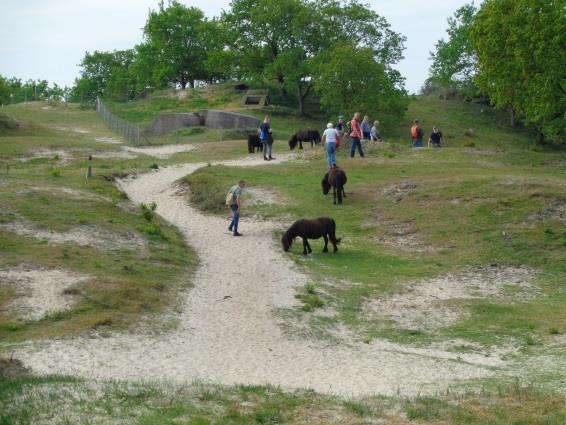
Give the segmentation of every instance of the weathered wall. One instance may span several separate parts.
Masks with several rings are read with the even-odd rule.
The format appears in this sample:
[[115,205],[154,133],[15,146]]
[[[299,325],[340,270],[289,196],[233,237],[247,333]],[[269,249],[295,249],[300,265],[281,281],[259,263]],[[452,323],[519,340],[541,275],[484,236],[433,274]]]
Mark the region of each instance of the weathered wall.
[[217,110],[203,110],[201,113],[205,120],[205,125],[210,128],[225,129],[259,128],[261,121],[257,118],[252,116]]
[[262,122],[258,118],[251,116],[236,113],[217,110],[203,110],[199,113],[182,113],[162,114],[155,118],[146,129],[146,133],[157,135],[163,135],[169,132],[183,128],[203,125],[210,128],[221,129],[241,129],[258,128]]
[[174,113],[170,114],[162,114],[155,118],[145,130],[147,133],[155,135],[163,135],[167,133],[181,128],[195,126],[203,125],[204,121],[200,114],[192,113]]

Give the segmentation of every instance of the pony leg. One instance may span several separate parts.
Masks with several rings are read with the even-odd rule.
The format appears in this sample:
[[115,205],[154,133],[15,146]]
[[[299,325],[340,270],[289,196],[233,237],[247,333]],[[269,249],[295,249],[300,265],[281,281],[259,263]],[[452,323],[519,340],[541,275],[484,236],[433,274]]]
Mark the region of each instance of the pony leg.
[[342,188],[342,192],[344,199],[346,196],[345,191],[343,186]]
[[303,255],[307,255],[308,252],[310,252],[310,248],[308,244],[308,242],[306,238],[302,238],[303,240]]
[[325,244],[324,245],[323,251],[321,252],[326,253],[328,252],[328,238],[326,234],[323,235],[323,236]]
[[333,203],[335,206],[337,202],[336,201],[337,196],[336,191],[336,186],[333,186]]
[[338,204],[342,204],[342,197],[343,187],[338,187]]
[[309,240],[305,238],[307,247],[308,248],[308,252],[311,253],[312,253],[312,250],[310,245],[308,241]]

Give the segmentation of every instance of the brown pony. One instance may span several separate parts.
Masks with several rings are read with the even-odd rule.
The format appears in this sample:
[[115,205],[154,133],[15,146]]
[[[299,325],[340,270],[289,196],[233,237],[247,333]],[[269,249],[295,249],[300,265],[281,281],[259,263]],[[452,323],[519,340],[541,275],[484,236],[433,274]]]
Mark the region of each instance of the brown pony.
[[342,204],[342,197],[346,197],[344,189],[344,185],[346,184],[347,180],[346,174],[340,167],[334,166],[325,174],[321,182],[322,191],[324,195],[327,195],[332,186],[333,192],[333,203],[336,204],[338,198],[338,204]]
[[330,240],[334,248],[334,253],[338,252],[337,244],[342,240],[339,238],[337,239],[335,235],[336,226],[335,222],[332,218],[324,217],[320,217],[312,220],[306,219],[302,219],[295,222],[284,234],[281,240],[284,251],[287,252],[291,247],[295,238],[297,237],[301,237],[303,241],[303,254],[306,255],[312,251],[307,239],[318,239],[323,236],[325,242],[323,250],[324,253],[328,252],[328,240]]

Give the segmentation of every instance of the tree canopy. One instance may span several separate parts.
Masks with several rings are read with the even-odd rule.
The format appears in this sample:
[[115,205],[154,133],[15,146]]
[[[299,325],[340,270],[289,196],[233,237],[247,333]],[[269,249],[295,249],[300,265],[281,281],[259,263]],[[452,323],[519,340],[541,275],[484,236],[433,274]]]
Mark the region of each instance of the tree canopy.
[[476,81],[480,88],[487,93],[495,106],[502,108],[512,108],[529,125],[534,125],[540,133],[540,141],[546,139],[564,141],[566,126],[566,71],[564,67],[566,63],[566,0],[486,0],[478,12],[471,29],[471,35],[477,53],[478,63]]

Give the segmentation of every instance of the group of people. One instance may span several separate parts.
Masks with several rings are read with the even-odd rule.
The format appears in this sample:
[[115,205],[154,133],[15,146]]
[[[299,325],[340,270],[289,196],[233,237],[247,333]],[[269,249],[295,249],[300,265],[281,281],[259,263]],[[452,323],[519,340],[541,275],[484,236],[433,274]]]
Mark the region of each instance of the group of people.
[[[412,147],[423,147],[423,131],[421,127],[418,119],[415,119],[411,128],[411,133]],[[436,125],[434,125],[428,139],[428,146],[432,145],[432,146],[437,148],[441,147],[442,139],[442,133]]]
[[349,156],[353,158],[357,150],[360,157],[365,157],[361,141],[366,140],[374,141],[380,143],[383,141],[379,132],[379,121],[374,121],[373,126],[370,128],[369,118],[367,115],[360,121],[361,114],[357,111],[347,125],[345,124],[343,116],[340,116],[336,124],[329,122],[322,136],[322,142],[325,143],[328,167],[331,168],[336,165],[336,155],[335,157],[336,148],[340,146],[340,141],[344,134],[349,134],[351,141]]

